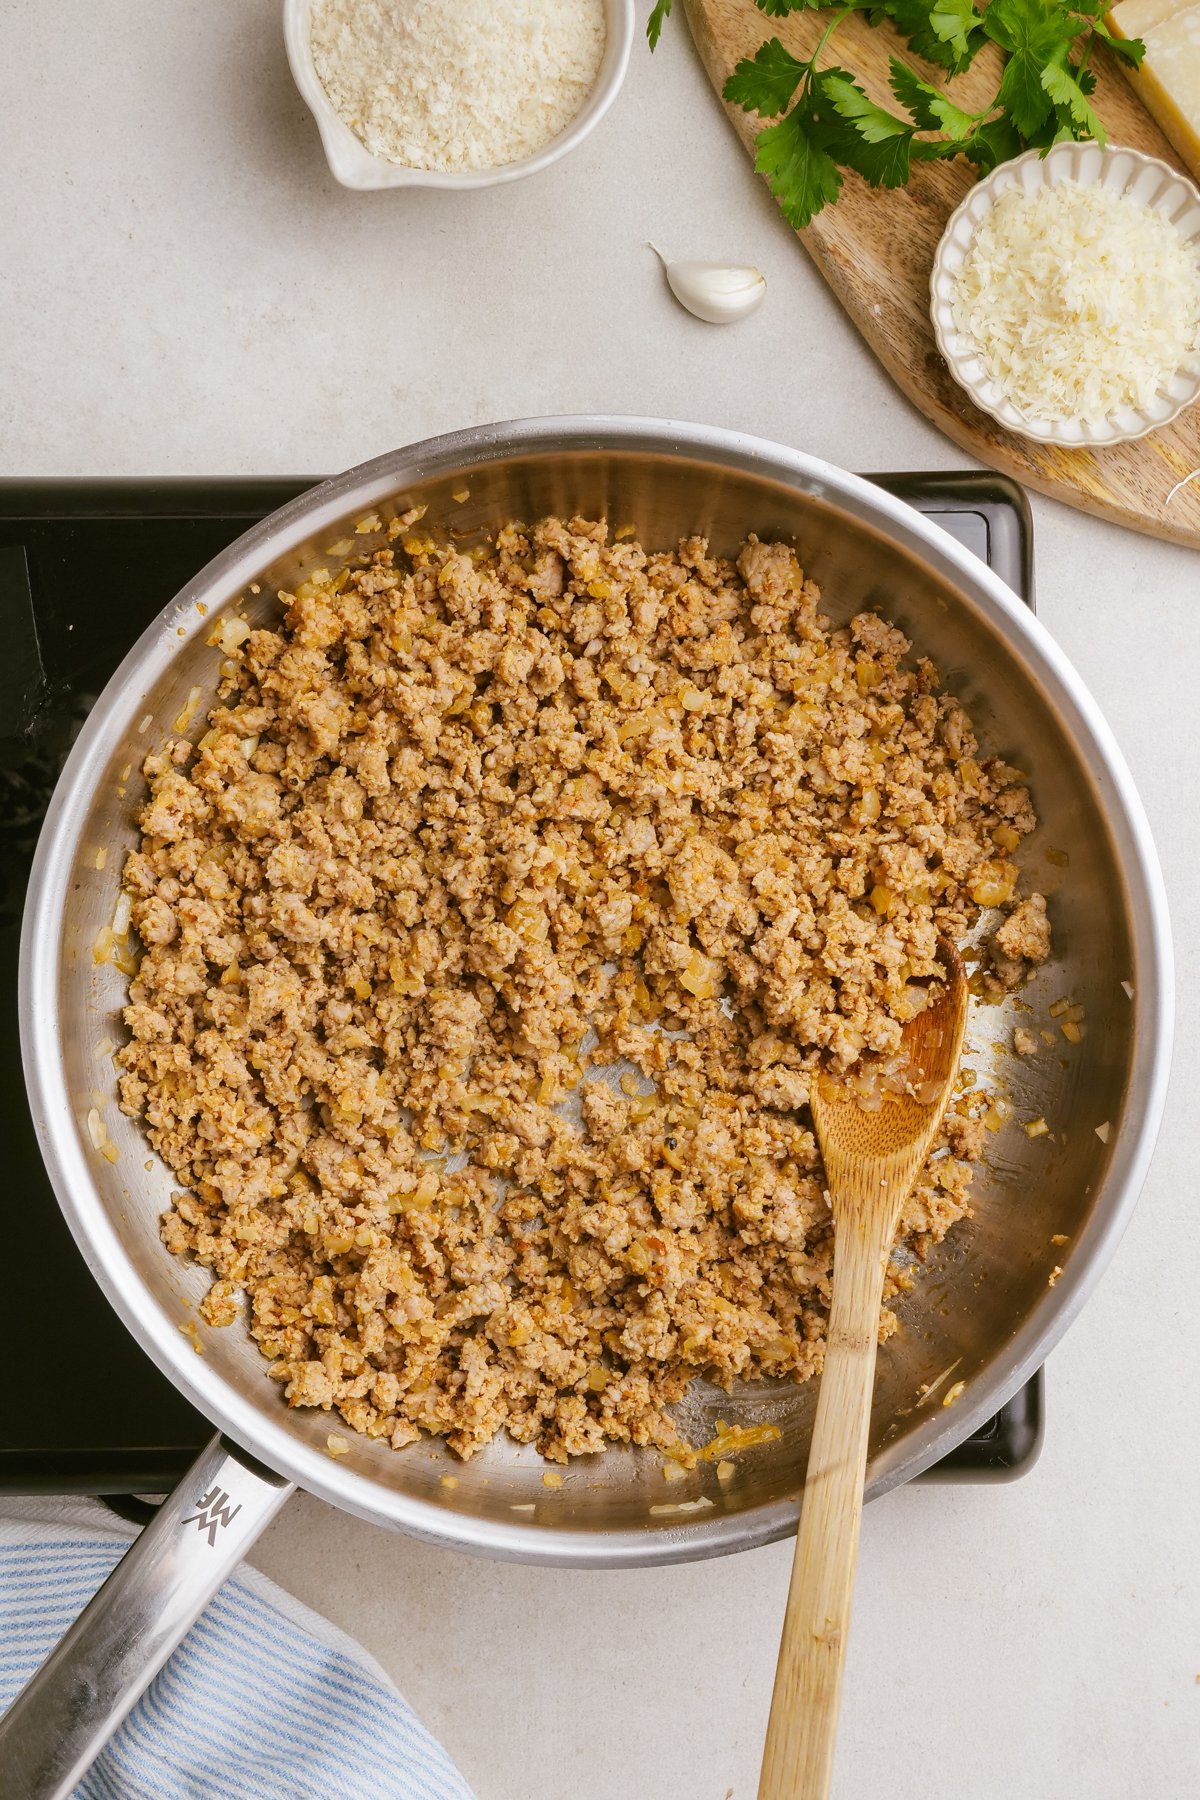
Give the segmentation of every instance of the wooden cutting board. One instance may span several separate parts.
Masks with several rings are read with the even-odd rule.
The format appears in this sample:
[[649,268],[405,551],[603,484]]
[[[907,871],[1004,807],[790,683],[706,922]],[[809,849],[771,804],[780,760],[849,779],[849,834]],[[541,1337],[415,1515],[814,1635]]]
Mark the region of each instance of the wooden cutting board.
[[[976,408],[951,377],[935,346],[929,312],[929,278],[933,256],[947,218],[971,183],[971,169],[962,160],[918,165],[907,188],[875,191],[849,171],[840,197],[797,236],[842,305],[895,382],[930,420],[975,458],[1058,500],[1149,534],[1200,549],[1200,479],[1180,491],[1167,508],[1165,499],[1176,482],[1200,465],[1200,404],[1146,439],[1100,449],[1067,450],[1014,437]],[[718,95],[736,63],[773,35],[800,57],[809,57],[829,15],[811,10],[771,19],[748,0],[684,0],[688,20],[707,73]],[[1115,143],[1128,144],[1179,166],[1177,158],[1106,52],[1093,57],[1098,82],[1093,102]],[[944,78],[913,58],[888,27],[872,27],[853,15],[840,26],[829,58],[854,72],[874,98],[895,108],[887,83],[888,57],[896,53],[939,82]],[[974,110],[996,89],[998,58],[989,45],[955,86],[955,97]],[[769,122],[722,102],[738,136],[752,155],[757,131]]]

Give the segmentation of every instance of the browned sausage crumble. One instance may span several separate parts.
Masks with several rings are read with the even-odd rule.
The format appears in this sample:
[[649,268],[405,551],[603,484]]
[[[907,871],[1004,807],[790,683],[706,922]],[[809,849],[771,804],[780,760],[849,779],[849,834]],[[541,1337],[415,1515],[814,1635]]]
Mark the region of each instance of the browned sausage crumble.
[[[898,630],[869,612],[833,630],[788,544],[747,540],[735,567],[696,538],[655,554],[595,523],[553,520],[501,531],[492,550],[469,555],[412,537],[284,594],[276,629],[218,628],[231,659],[198,746],[179,738],[147,759],[141,843],[124,870],[144,953],[129,993],[120,1096],[183,1185],[162,1225],[164,1243],[216,1272],[203,1314],[227,1324],[243,1290],[252,1331],[291,1405],[335,1408],[352,1428],[402,1447],[427,1430],[467,1458],[502,1428],[558,1462],[620,1439],[690,1456],[668,1411],[694,1378],[809,1377],[821,1364],[832,1258],[830,1215],[806,1103],[814,1069],[893,1050],[936,965],[937,933],[961,940],[986,906],[1006,913],[976,985],[998,994],[1049,953],[1045,901],[1020,897],[1012,854],[1036,822],[1022,775],[979,751],[968,717]],[[986,1102],[963,1087],[901,1221],[901,1242],[920,1257],[963,1215]],[[911,1279],[893,1264],[888,1298]]]

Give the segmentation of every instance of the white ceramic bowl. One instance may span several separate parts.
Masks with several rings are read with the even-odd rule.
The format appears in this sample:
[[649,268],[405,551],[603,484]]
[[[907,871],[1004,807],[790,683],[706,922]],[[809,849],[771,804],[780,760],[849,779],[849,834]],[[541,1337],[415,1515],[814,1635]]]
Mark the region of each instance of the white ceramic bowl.
[[331,172],[344,187],[365,190],[409,186],[471,189],[506,183],[539,171],[570,151],[594,129],[611,105],[622,84],[630,56],[635,20],[635,0],[604,0],[606,43],[595,85],[584,104],[567,128],[534,155],[494,168],[464,171],[424,170],[394,163],[372,154],[334,109],[317,74],[311,51],[310,18],[312,0],[282,0],[286,52],[296,86],[314,116]]
[[1069,180],[1127,192],[1165,212],[1186,239],[1200,246],[1200,190],[1162,161],[1131,149],[1090,143],[1062,143],[1043,156],[1034,149],[1002,165],[973,187],[950,218],[937,249],[931,279],[931,314],[937,345],[951,372],[979,408],[1016,434],[1069,447],[1093,447],[1139,438],[1169,422],[1200,396],[1200,352],[1191,354],[1145,408],[1120,407],[1098,426],[1074,421],[1049,423],[1031,420],[1017,410],[985,372],[982,361],[953,320],[953,290],[978,225],[1005,192],[1016,185],[1031,193],[1041,186],[1055,186]]

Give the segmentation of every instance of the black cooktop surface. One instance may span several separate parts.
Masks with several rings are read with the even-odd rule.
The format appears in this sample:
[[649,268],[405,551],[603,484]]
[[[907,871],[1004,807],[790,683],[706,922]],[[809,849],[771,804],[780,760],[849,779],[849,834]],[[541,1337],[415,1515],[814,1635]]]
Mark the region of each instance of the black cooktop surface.
[[[30,859],[53,782],[81,721],[118,662],[143,629],[201,566],[249,526],[310,484],[303,480],[0,481],[0,613],[4,650],[0,663],[0,1088],[8,1222],[3,1337],[5,1377],[0,1383],[0,1492],[156,1492],[175,1485],[212,1429],[161,1375],[109,1308],[66,1229],[41,1163],[21,1076],[16,991],[20,914]],[[1032,605],[1032,543],[1028,507],[1018,486],[1001,478],[963,473],[873,477],[938,521]],[[1041,1444],[1042,1378],[1040,1372],[1005,1408],[924,1478],[1002,1481],[1027,1470]]]

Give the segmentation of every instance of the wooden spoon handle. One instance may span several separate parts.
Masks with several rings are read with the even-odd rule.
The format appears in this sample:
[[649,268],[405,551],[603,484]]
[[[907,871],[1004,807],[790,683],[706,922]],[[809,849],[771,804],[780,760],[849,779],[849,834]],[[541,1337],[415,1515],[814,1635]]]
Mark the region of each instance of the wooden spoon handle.
[[884,1270],[892,1236],[887,1221],[869,1220],[858,1226],[848,1220],[837,1228],[832,1300],[825,1357],[759,1787],[759,1800],[824,1800],[830,1794],[840,1695],[858,1546]]

